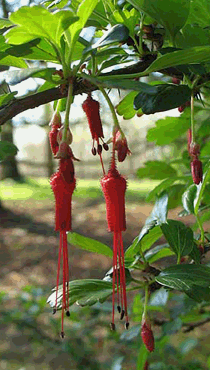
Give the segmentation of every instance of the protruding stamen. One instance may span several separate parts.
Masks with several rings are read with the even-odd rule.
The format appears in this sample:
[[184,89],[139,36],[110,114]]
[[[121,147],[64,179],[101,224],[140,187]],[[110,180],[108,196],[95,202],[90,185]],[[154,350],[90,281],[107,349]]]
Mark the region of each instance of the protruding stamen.
[[102,151],[102,145],[100,144],[98,144],[97,151],[98,154],[100,155]]
[[96,149],[94,146],[92,149],[92,154],[95,156],[97,154]]
[[115,331],[115,325],[112,321],[112,323],[110,323],[110,327],[112,331]]
[[70,312],[68,311],[66,311],[66,316],[69,317],[70,317]]
[[125,325],[125,329],[128,330],[129,326],[129,322],[126,322]]
[[121,313],[121,306],[118,305],[117,308],[118,312]]
[[104,143],[103,142],[103,147],[106,152],[107,150],[108,152],[109,148],[108,144]]
[[53,308],[53,313],[52,311],[53,316],[57,311],[56,308]]
[[120,320],[122,320],[123,319],[125,314],[125,310],[123,309],[121,313]]
[[65,332],[61,331],[60,335],[63,340],[65,335],[64,333]]

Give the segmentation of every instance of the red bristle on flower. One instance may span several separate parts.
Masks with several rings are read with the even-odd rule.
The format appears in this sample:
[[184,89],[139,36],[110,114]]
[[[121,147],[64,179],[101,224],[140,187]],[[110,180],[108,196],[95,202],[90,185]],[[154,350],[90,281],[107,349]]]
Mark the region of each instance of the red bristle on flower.
[[104,138],[103,131],[100,115],[100,106],[99,102],[93,99],[90,93],[84,102],[83,101],[82,107],[87,117],[90,130],[92,137],[93,141],[94,139],[96,140],[99,138]]
[[115,312],[115,290],[117,286],[117,309],[121,316],[121,320],[125,315],[126,323],[126,329],[129,326],[127,309],[126,286],[124,255],[122,236],[122,231],[126,230],[125,207],[125,201],[126,181],[124,177],[120,175],[115,166],[114,143],[113,144],[113,152],[111,165],[107,175],[104,176],[101,180],[101,185],[104,195],[106,203],[106,211],[108,227],[109,231],[113,232],[113,274],[112,278],[113,284],[112,305],[113,303],[112,312],[112,318],[111,327],[113,331],[115,328],[114,318]]
[[202,168],[202,162],[200,160],[196,159],[194,159],[191,163],[191,170],[193,181],[197,186],[200,182],[202,182],[203,173]]
[[155,347],[154,344],[154,337],[153,333],[151,329],[151,325],[149,319],[147,319],[143,318],[142,323],[141,331],[141,335],[143,342],[144,343],[146,347],[149,352],[153,352]]

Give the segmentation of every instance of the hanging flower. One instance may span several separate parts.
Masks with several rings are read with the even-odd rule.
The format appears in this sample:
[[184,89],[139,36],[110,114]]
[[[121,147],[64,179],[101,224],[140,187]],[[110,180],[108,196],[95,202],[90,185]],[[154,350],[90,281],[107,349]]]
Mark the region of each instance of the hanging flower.
[[125,316],[126,323],[125,326],[128,330],[129,325],[127,309],[126,286],[126,282],[124,258],[124,253],[122,237],[122,231],[126,230],[125,207],[125,201],[126,181],[124,177],[120,175],[116,168],[115,162],[114,143],[113,144],[113,152],[111,165],[107,175],[104,176],[101,180],[101,185],[104,195],[106,203],[106,211],[108,226],[108,230],[113,233],[113,274],[112,278],[113,282],[112,306],[112,316],[111,329],[115,330],[114,316],[115,314],[115,288],[117,285],[117,309],[120,314],[120,320]]
[[61,333],[61,337],[64,338],[64,313],[65,311],[67,316],[70,316],[69,307],[69,271],[68,256],[67,231],[71,231],[71,221],[72,217],[71,210],[72,195],[75,188],[76,184],[73,161],[74,156],[71,149],[66,142],[60,142],[56,153],[58,158],[60,158],[58,171],[51,177],[50,182],[55,198],[55,231],[60,231],[60,237],[58,261],[57,275],[56,292],[55,307],[52,313],[56,313],[57,308],[58,292],[61,259],[63,266],[63,289],[62,314]]
[[[92,152],[93,155],[99,154],[100,156],[102,151],[102,146],[99,142],[99,138],[101,140],[103,144],[103,148],[108,151],[108,146],[103,140],[104,136],[103,131],[103,129],[100,116],[100,106],[99,102],[93,99],[91,95],[91,93],[89,93],[85,101],[83,102],[82,107],[87,116],[88,122],[89,127],[93,141]],[[95,141],[97,144],[97,150],[95,147]]]

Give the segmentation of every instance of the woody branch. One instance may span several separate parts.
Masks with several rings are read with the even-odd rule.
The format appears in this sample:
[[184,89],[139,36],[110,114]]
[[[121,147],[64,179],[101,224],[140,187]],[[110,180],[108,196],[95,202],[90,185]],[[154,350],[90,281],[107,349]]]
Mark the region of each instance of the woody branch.
[[[56,100],[67,97],[68,89],[62,90],[60,86],[53,88],[21,98],[15,98],[6,105],[0,106],[0,125],[2,125],[17,115],[25,111]],[[123,68],[114,70],[110,72],[101,74],[100,76],[107,76],[131,74],[136,73],[140,73],[147,69],[150,65],[156,59],[156,55],[149,55],[133,65]],[[80,78],[75,78],[73,85],[73,95],[76,95],[93,91],[98,90],[97,86],[92,84],[88,81]],[[181,79],[183,78],[183,74],[179,70],[174,67],[164,69],[159,71],[159,72],[169,76],[174,77]],[[201,84],[210,80],[210,73],[201,77],[200,84]]]

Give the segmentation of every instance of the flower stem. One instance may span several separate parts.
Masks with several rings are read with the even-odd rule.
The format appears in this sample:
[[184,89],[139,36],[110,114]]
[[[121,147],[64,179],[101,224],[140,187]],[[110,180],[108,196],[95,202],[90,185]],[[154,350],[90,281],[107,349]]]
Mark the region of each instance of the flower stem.
[[73,94],[72,96],[73,90],[73,83],[72,78],[69,82],[68,90],[68,94],[67,98],[66,107],[65,117],[64,124],[64,130],[63,134],[62,141],[65,141],[67,137],[67,131],[69,127],[69,118],[71,105],[73,101]]
[[147,285],[145,285],[145,292],[144,307],[143,316],[145,316],[146,318],[148,304],[149,298],[149,286]]
[[195,214],[198,225],[200,230],[201,236],[200,240],[201,238],[201,243],[203,246],[204,242],[204,231],[203,226],[201,222],[200,217],[198,214],[199,213]]
[[191,99],[191,126],[192,138],[191,142],[194,143],[195,141],[195,132],[194,117],[194,95],[192,92]]
[[107,102],[111,112],[113,119],[114,123],[113,134],[114,134],[116,130],[119,130],[123,138],[125,136],[119,124],[119,122],[116,114],[115,109],[108,95],[105,90],[102,86],[98,86],[100,90]]

